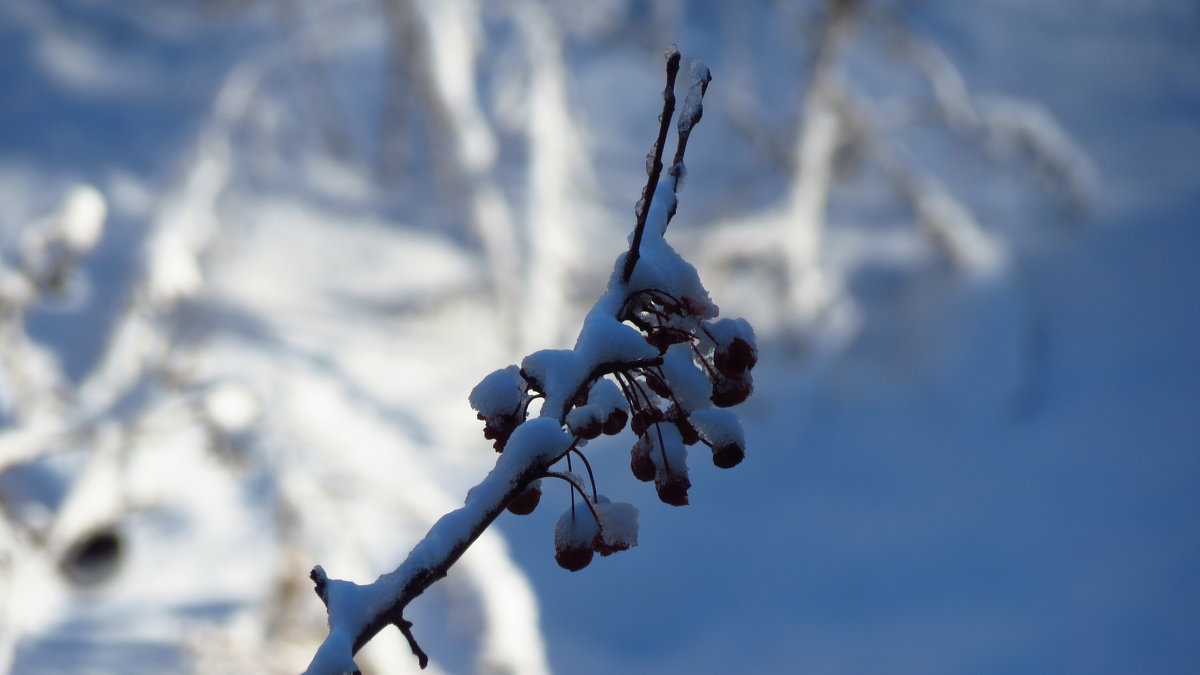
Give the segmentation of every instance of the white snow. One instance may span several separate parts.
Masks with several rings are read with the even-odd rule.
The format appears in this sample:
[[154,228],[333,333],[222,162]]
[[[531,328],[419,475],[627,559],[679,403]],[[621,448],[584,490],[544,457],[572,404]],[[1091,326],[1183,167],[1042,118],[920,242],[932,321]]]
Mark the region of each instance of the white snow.
[[692,423],[702,438],[713,446],[718,447],[732,443],[744,448],[746,444],[742,425],[737,415],[729,409],[715,408],[694,411],[691,416]]
[[64,201],[58,227],[62,239],[75,255],[82,255],[93,249],[100,239],[107,213],[107,202],[99,190],[92,185],[80,184],[71,189]]
[[663,423],[651,428],[646,435],[651,441],[649,455],[660,475],[667,472],[675,474],[687,475],[687,448],[683,443],[679,430],[672,424]]
[[741,318],[722,318],[705,325],[706,329],[717,345],[729,345],[735,339],[740,338],[747,342],[752,347],[756,345],[753,329],[749,322]]
[[[656,289],[665,292],[678,299],[691,301],[699,311],[699,318],[710,318],[716,316],[718,309],[709,296],[694,267],[680,256],[663,237],[668,223],[667,215],[675,202],[675,179],[668,175],[660,181],[651,204],[639,250],[640,254],[635,268],[627,286],[628,290]],[[624,256],[618,260],[614,274],[619,275],[624,261]]]
[[559,549],[576,546],[589,547],[599,530],[599,525],[585,505],[578,505],[573,509],[568,509],[557,520],[554,530],[555,547]]
[[209,418],[218,428],[230,433],[246,431],[258,420],[262,413],[262,406],[257,396],[247,387],[241,383],[223,382],[207,394],[204,400],[205,408]]
[[521,370],[542,388],[545,398],[541,414],[556,417],[562,413],[572,397],[582,384],[589,371],[591,364],[577,350],[545,349],[526,356],[521,363]]
[[574,408],[567,414],[566,422],[570,429],[577,429],[597,421],[602,422],[605,416],[603,409],[596,405],[588,403],[582,406],[578,406]]
[[498,461],[497,468],[503,465],[518,468],[563,455],[571,443],[572,437],[562,429],[559,421],[551,417],[538,417],[526,421],[514,431],[504,451]]
[[471,391],[468,398],[472,409],[487,417],[512,414],[525,399],[524,380],[520,375],[520,369],[515,364],[494,371],[483,378]]
[[690,343],[673,344],[663,356],[663,363],[661,367],[675,397],[684,408],[691,411],[700,410],[711,406],[712,383],[695,362],[693,349]]
[[593,505],[599,518],[600,527],[599,534],[604,545],[621,550],[637,546],[638,542],[638,519],[639,511],[633,504],[625,503],[600,502]]
[[[707,66],[699,60],[693,60],[690,68],[692,82],[683,103],[678,112],[678,121],[677,126],[680,134],[690,133],[693,125],[703,113],[702,87],[712,78]],[[677,186],[676,193],[683,186]]]
[[583,361],[593,367],[604,363],[639,360],[655,357],[657,353],[652,346],[647,343],[639,331],[630,325],[619,322],[606,304],[601,303],[587,315],[576,343],[575,350]]
[[597,407],[603,417],[607,417],[616,410],[629,411],[629,405],[618,385],[609,378],[602,378],[593,384],[588,394],[588,404]]

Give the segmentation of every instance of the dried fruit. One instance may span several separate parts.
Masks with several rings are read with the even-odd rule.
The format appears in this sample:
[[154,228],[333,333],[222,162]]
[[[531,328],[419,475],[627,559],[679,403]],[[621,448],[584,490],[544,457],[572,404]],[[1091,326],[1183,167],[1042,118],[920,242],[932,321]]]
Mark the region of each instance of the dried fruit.
[[522,421],[521,417],[515,414],[509,415],[498,415],[486,418],[482,413],[477,413],[477,418],[484,421],[485,425],[483,432],[484,438],[488,440],[494,440],[493,447],[498,452],[502,452],[509,438]]
[[599,525],[587,507],[579,509],[571,508],[559,518],[555,528],[555,560],[562,567],[570,571],[577,571],[587,566],[594,556],[592,545],[599,532]]
[[628,420],[628,414],[625,410],[615,409],[604,422],[602,428],[602,432],[606,435],[615,435],[621,432],[624,428]]
[[598,437],[601,433],[603,425],[599,420],[593,419],[581,426],[572,428],[573,433],[583,439],[590,440]]
[[660,500],[667,504],[675,506],[683,506],[689,503],[687,492],[691,486],[690,481],[686,474],[670,472],[659,472],[655,478],[655,487]]
[[660,327],[653,330],[647,334],[645,339],[658,350],[660,354],[665,353],[670,346],[681,343],[690,342],[693,338],[691,334],[685,331],[676,328],[668,327]]
[[566,419],[569,430],[574,435],[586,440],[594,439],[600,435],[604,421],[600,417],[602,412],[597,405],[586,404],[571,410]]
[[667,383],[656,373],[650,370],[643,372],[643,378],[649,388],[656,394],[665,399],[671,398],[672,394],[671,389]]
[[689,315],[699,318],[707,318],[715,315],[715,309],[710,302],[703,300],[699,300],[688,297],[682,299],[683,310]]
[[656,466],[649,454],[652,448],[652,444],[647,436],[641,436],[631,450],[631,470],[635,478],[643,482],[648,482],[654,480],[656,472]]
[[634,433],[638,435],[643,435],[652,424],[664,421],[665,417],[662,411],[652,407],[640,409],[634,412],[631,423],[631,428]]
[[735,337],[726,347],[715,350],[713,362],[715,367],[723,374],[731,378],[738,377],[743,373],[752,369],[757,364],[757,353],[754,347],[741,337]]
[[667,419],[673,422],[679,432],[683,444],[688,446],[693,445],[700,440],[700,436],[697,430],[691,422],[687,413],[677,406],[672,405],[668,410],[666,414]]
[[745,457],[745,453],[744,448],[737,444],[733,443],[730,443],[713,448],[713,462],[715,466],[725,469],[732,468],[741,462]]
[[528,485],[527,488],[515,497],[507,504],[507,510],[516,515],[527,515],[533,512],[539,504],[542,493],[540,486],[540,480],[535,480]]
[[556,547],[555,559],[559,566],[569,571],[578,571],[584,568],[590,563],[594,556],[594,552],[591,547],[574,546]]
[[739,378],[718,378],[713,383],[713,392],[710,400],[718,407],[730,407],[740,404],[748,398],[753,390],[752,381],[748,372],[744,372]]

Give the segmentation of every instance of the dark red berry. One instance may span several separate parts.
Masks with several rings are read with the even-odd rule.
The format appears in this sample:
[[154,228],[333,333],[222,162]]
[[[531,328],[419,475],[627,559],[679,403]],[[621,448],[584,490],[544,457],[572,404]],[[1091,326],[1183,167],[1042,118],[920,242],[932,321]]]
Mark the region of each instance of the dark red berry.
[[724,469],[732,468],[741,462],[745,457],[745,451],[740,445],[733,443],[724,445],[713,448],[713,462],[715,466]]
[[672,345],[691,341],[693,337],[690,333],[676,328],[668,327],[660,327],[654,329],[644,338],[662,354]]
[[653,330],[645,336],[645,340],[661,354],[665,353],[667,349],[672,343],[668,332],[664,330]]
[[655,408],[644,408],[634,412],[631,424],[631,428],[634,433],[638,435],[643,435],[650,425],[664,420],[662,411]]
[[539,485],[535,484],[531,484],[523,491],[511,500],[506,507],[508,511],[516,515],[527,515],[533,512],[539,504],[542,493]]
[[709,312],[707,304],[685,296],[682,300],[683,310],[689,315],[702,318],[708,315]]
[[598,437],[602,431],[603,425],[600,420],[592,418],[582,425],[571,426],[570,429],[573,434],[583,439],[588,440]]
[[754,367],[757,362],[757,355],[754,348],[745,340],[739,337],[733,339],[730,344],[715,352],[713,362],[715,367],[723,374],[734,379]]
[[686,475],[662,472],[655,479],[655,487],[660,500],[669,505],[678,506],[683,506],[689,503],[687,491],[692,486]]
[[636,410],[634,411],[630,426],[634,434],[641,436],[645,431],[648,425],[647,416],[645,410]]
[[688,446],[693,445],[700,440],[699,433],[691,423],[687,417],[682,415],[673,420],[680,433],[683,444]]
[[654,480],[656,471],[655,465],[649,454],[651,447],[650,441],[646,438],[642,436],[633,447],[631,451],[631,470],[635,478],[643,482],[648,482]]
[[588,392],[587,388],[582,390],[578,391],[572,401],[572,405],[575,407],[581,407],[587,404],[588,396]]
[[555,559],[559,566],[569,571],[575,572],[584,568],[590,563],[594,556],[594,551],[588,546],[582,546],[573,544],[568,546],[556,547]]
[[522,411],[509,414],[505,414],[487,417],[481,413],[477,413],[477,418],[484,421],[483,435],[485,439],[494,441],[493,446],[497,452],[502,452],[509,438],[516,428],[523,420]]
[[648,387],[656,394],[665,399],[671,398],[672,394],[671,389],[664,379],[652,371],[646,371],[643,376]]
[[615,435],[621,432],[624,428],[628,420],[628,413],[620,409],[615,409],[608,417],[603,424],[602,428],[602,432],[607,435]]
[[753,389],[752,382],[748,374],[744,373],[742,377],[734,378],[720,378],[713,382],[713,392],[710,400],[718,407],[730,407],[740,404],[749,397]]

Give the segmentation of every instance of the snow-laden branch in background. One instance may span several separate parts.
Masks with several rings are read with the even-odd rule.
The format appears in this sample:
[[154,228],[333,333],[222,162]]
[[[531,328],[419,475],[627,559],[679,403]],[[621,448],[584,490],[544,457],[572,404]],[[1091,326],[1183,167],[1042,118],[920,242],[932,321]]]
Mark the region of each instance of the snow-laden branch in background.
[[402,3],[388,3],[397,10],[409,5],[410,19],[417,21],[426,52],[422,55],[431,65],[424,77],[430,78],[424,87],[443,119],[436,120],[451,143],[452,170],[458,174],[470,222],[482,245],[503,328],[510,343],[517,341],[518,274],[519,260],[517,228],[511,206],[492,171],[499,153],[498,142],[484,112],[475,87],[477,75],[476,63],[482,39],[481,19],[469,3],[458,0],[431,2],[427,0],[410,0]]
[[1035,176],[1046,190],[1060,198],[1070,213],[1079,216],[1085,214],[1094,200],[1100,182],[1098,169],[1086,150],[1069,134],[1046,106],[1035,102],[991,95],[980,100],[980,108],[988,134],[989,149],[998,154],[1013,152],[1028,159]]
[[[56,211],[30,223],[20,238],[16,265],[10,267],[0,260],[0,421],[44,428],[50,427],[66,405],[63,395],[66,378],[52,352],[27,333],[26,316],[34,307],[80,296],[86,289],[78,270],[82,259],[98,244],[107,214],[107,201],[94,186],[82,184],[69,188]],[[5,440],[15,434],[0,432],[0,471],[27,458],[23,452],[16,452]]]
[[[752,392],[751,370],[758,358],[752,329],[744,320],[716,319],[718,310],[694,270],[662,237],[676,209],[676,195],[686,170],[683,161],[688,136],[702,114],[702,99],[711,76],[698,62],[693,69],[694,82],[682,108],[674,162],[661,181],[663,146],[674,108],[673,85],[681,57],[673,46],[668,52],[668,82],[658,136],[647,161],[648,181],[637,209],[637,226],[628,252],[617,258],[606,291],[587,314],[573,350],[541,350],[486,376],[470,394],[470,403],[485,424],[484,434],[501,454],[491,472],[467,494],[464,505],[440,518],[399,567],[366,585],[330,578],[320,565],[311,572],[316,592],[326,606],[330,631],[305,672],[312,675],[358,672],[353,655],[388,624],[401,630],[423,668],[429,662],[403,613],[408,604],[442,576],[506,508],[517,514],[530,513],[540,503],[542,478],[559,478],[572,485],[572,501],[555,526],[556,562],[572,572],[587,566],[596,552],[605,556],[637,545],[637,509],[630,504],[614,504],[598,492],[585,449],[588,439],[620,433],[628,423],[638,438],[631,451],[631,472],[642,481],[653,481],[661,501],[679,506],[688,503],[687,448],[701,443],[710,448],[715,466],[728,469],[744,459],[744,437],[735,414],[723,409],[742,403]],[[576,459],[582,464],[586,479],[574,472]],[[534,401],[541,401],[537,416],[529,418]],[[551,469],[565,460],[565,471]]]

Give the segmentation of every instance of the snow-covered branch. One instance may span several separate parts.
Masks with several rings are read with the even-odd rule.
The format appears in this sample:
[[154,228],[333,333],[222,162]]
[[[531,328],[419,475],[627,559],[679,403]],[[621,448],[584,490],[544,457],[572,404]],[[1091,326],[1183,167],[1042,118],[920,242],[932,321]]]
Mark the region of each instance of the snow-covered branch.
[[[541,478],[563,478],[573,486],[572,502],[555,527],[556,561],[571,572],[587,566],[596,552],[606,556],[637,544],[637,509],[629,504],[612,504],[597,491],[584,447],[601,433],[616,435],[628,424],[638,438],[631,451],[631,470],[639,480],[654,482],[661,501],[677,506],[688,503],[687,447],[701,443],[712,449],[712,462],[727,469],[744,459],[744,440],[738,419],[724,408],[743,402],[753,389],[750,371],[757,359],[753,333],[746,321],[721,319],[693,267],[679,256],[663,237],[676,208],[676,195],[685,171],[683,157],[688,136],[702,115],[702,99],[711,76],[702,64],[692,66],[693,82],[679,118],[677,153],[664,177],[661,158],[674,108],[674,81],[681,57],[674,46],[667,52],[667,81],[660,130],[647,161],[648,182],[637,209],[637,223],[629,251],[616,259],[606,291],[586,316],[573,350],[541,350],[486,376],[470,394],[470,401],[500,456],[491,472],[467,494],[464,505],[440,518],[399,567],[366,585],[330,578],[320,565],[311,572],[316,592],[327,607],[330,631],[306,671],[310,675],[358,672],[353,655],[387,625],[399,627],[423,668],[428,662],[403,614],[409,603],[442,577],[504,510],[528,514],[539,504]],[[591,485],[571,472],[574,458],[581,460]],[[566,472],[551,469],[564,459]],[[541,403],[536,416],[530,416],[536,401]],[[576,496],[587,508],[575,509]]]

